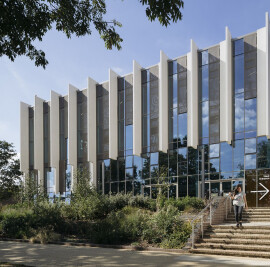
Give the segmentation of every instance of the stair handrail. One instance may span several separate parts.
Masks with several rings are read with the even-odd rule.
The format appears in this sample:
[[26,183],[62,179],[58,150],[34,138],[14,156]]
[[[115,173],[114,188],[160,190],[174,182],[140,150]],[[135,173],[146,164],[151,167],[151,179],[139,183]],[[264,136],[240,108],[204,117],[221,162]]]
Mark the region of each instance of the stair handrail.
[[192,250],[194,247],[195,234],[194,231],[195,227],[194,227],[196,219],[197,221],[200,216],[201,222],[201,226],[202,238],[203,236],[204,229],[203,224],[203,217],[206,210],[208,210],[209,207],[210,209],[210,226],[212,223],[212,203],[214,202],[215,198],[211,198],[210,201],[205,208],[198,213],[192,220],[191,222],[192,228]]

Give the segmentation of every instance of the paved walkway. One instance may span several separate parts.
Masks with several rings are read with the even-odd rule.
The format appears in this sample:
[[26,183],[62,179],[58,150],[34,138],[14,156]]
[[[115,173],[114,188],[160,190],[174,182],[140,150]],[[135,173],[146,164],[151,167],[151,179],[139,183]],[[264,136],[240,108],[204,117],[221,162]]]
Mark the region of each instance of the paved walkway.
[[131,250],[95,248],[90,248],[75,246],[47,245],[24,243],[4,241],[0,241],[0,262],[6,262],[19,264],[23,264],[27,266],[95,266],[99,267],[104,266],[158,266],[162,267],[189,266],[238,266],[270,266],[270,259],[239,258],[239,257],[212,256],[188,254],[182,254],[170,252],[131,251]]

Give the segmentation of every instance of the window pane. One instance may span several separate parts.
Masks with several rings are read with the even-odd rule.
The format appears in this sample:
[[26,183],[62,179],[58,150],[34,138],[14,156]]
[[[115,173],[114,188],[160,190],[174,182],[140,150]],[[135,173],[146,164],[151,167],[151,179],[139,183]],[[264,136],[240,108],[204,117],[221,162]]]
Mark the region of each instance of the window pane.
[[187,177],[179,177],[178,182],[178,197],[186,197],[187,195]]
[[221,151],[220,156],[220,164],[221,172],[231,172],[232,170],[232,161],[233,163],[232,156],[232,146],[225,142],[220,144],[221,148],[220,146]]
[[209,154],[210,158],[216,157],[219,157],[219,144],[212,144],[214,145],[210,145],[210,156]]
[[210,172],[219,172],[219,160],[218,158],[216,159],[211,159],[209,160],[210,166]]
[[256,169],[256,154],[249,154],[251,155],[246,155],[245,158],[245,169]]
[[133,166],[132,161],[133,161],[133,157],[132,156],[128,156],[127,158],[126,156],[126,165],[125,163],[126,168],[129,168]]
[[182,113],[184,114],[179,114],[178,117],[178,133],[180,141],[182,145],[186,144],[187,140],[187,113]]
[[202,82],[201,80],[202,84],[202,97],[201,101],[207,101],[209,96],[208,90],[209,88],[209,70],[208,65],[204,65],[206,66],[202,66]]
[[129,125],[125,127],[126,129],[126,150],[133,149],[133,125]]
[[202,65],[204,65],[208,64],[208,50],[203,51],[201,53],[202,61]]
[[193,197],[198,197],[198,180],[197,176],[189,176],[188,179],[188,196]]
[[241,93],[244,92],[244,55],[241,55],[234,58],[234,76],[235,94]]
[[201,106],[202,110],[202,137],[208,137],[209,135],[209,105],[208,101],[204,102],[203,102]]
[[173,142],[177,142],[178,135],[177,130],[178,130],[177,119],[177,115],[178,111],[177,113],[177,108],[173,110]]
[[154,166],[151,166],[150,171],[151,171],[151,175],[152,179],[154,177],[159,177],[159,170],[158,165]]
[[234,171],[243,170],[244,170],[244,140],[237,140],[236,142],[235,140],[235,145],[233,150],[234,154]]
[[188,174],[197,174],[198,172],[198,154],[196,149],[189,147],[188,150]]
[[134,179],[141,179],[142,175],[142,161],[141,157],[135,156],[134,157]]
[[130,169],[126,169],[126,179],[132,179],[133,177],[133,168],[128,168]]
[[244,95],[242,94],[240,94],[235,96],[235,132],[243,132],[244,130]]
[[245,152],[246,154],[251,153],[256,153],[256,138],[251,138],[253,139],[246,139],[245,142]]
[[257,111],[257,107],[256,98],[252,98],[254,99],[245,100],[245,131],[249,131],[254,130],[256,129],[257,119],[256,115]]
[[178,90],[177,85],[177,74],[174,74],[173,77],[173,108],[177,108],[178,103],[177,98],[177,90],[178,92],[177,88]]
[[158,152],[156,153],[151,153],[150,156],[150,164],[153,165],[157,165],[158,163],[158,159],[159,153]]
[[173,150],[169,151],[169,176],[176,176],[177,174],[177,150]]
[[244,43],[243,38],[235,41],[234,42],[234,54],[235,56],[241,54],[245,53],[244,52]]

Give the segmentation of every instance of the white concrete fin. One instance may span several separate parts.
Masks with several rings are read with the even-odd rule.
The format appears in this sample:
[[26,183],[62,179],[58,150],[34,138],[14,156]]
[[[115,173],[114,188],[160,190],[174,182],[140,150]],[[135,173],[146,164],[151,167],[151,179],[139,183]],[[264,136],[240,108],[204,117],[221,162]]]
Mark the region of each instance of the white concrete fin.
[[231,34],[227,26],[225,29],[225,41],[220,43],[220,142],[226,142],[231,144],[232,140],[232,131],[233,127],[232,118],[232,111],[233,107],[232,98],[233,94],[232,89],[233,91],[232,82],[232,70],[233,72],[232,63],[233,58],[232,51],[232,45]]
[[118,114],[117,110],[118,96],[118,88],[117,90],[118,84],[118,79],[117,81],[118,75],[111,69],[109,69],[109,158],[112,159],[116,160],[118,156]]
[[26,175],[29,171],[29,105],[23,102],[20,102],[20,170]]
[[60,150],[60,129],[59,108],[59,98],[61,95],[51,90],[50,95],[51,102],[50,105],[50,167],[54,168],[55,169],[54,173],[55,185],[55,194],[59,193],[59,172]]
[[141,156],[142,150],[142,91],[141,70],[141,66],[134,59],[133,62],[133,154],[137,156]]
[[44,100],[36,96],[35,96],[34,117],[34,169],[38,171],[38,184],[42,186],[44,186],[44,147],[43,143],[44,143],[43,122],[43,106]]
[[166,54],[162,51],[160,51],[159,75],[159,150],[165,153],[167,153],[168,147],[168,59],[169,59]]
[[189,147],[197,148],[198,144],[198,49],[194,41],[192,39],[191,42],[191,50],[187,55],[187,115],[188,119],[187,123],[188,127],[187,132],[188,136],[187,137],[187,143]]
[[96,146],[97,142],[96,133],[96,124],[97,126],[96,119],[96,88],[97,82],[91,78],[89,76],[87,82],[88,83],[87,90],[87,118],[88,140],[88,160],[91,164],[90,173],[92,181],[93,186],[96,187],[97,185],[97,176],[96,169],[97,171]]

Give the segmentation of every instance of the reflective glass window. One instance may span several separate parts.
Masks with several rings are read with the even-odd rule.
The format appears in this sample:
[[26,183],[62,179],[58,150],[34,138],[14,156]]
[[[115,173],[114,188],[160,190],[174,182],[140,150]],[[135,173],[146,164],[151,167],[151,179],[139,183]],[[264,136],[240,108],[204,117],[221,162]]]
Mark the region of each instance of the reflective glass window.
[[177,150],[170,150],[169,153],[169,176],[176,176],[177,174]]
[[201,61],[202,65],[204,65],[208,64],[208,50],[204,50],[206,51],[202,51],[201,53],[202,63]]
[[186,143],[187,139],[187,113],[182,113],[184,114],[179,114],[178,117],[178,132],[179,138],[182,144]]
[[225,142],[222,142],[220,145],[220,166],[221,172],[231,172],[232,170],[233,157],[232,156],[232,146]]
[[126,150],[134,149],[133,148],[133,125],[129,125],[125,127],[126,129]]
[[132,156],[128,156],[127,158],[126,156],[126,165],[125,163],[126,168],[128,168],[133,166],[133,157]]
[[151,177],[159,177],[159,170],[158,165],[154,165],[156,166],[152,166],[150,167]]
[[188,196],[191,197],[198,197],[198,177],[194,175],[195,176],[188,176]]
[[204,65],[206,66],[202,66],[202,97],[201,101],[207,101],[209,96],[209,70],[208,65]]
[[244,140],[236,140],[234,146],[233,150],[234,166],[234,171],[243,170],[244,168]]
[[256,153],[256,138],[252,138],[250,139],[246,139],[245,142],[245,152],[246,154],[251,153]]
[[186,197],[187,195],[187,177],[179,177],[178,182],[178,197]]
[[250,155],[246,155],[245,158],[245,169],[256,169],[256,154],[248,154]]
[[245,131],[249,131],[254,130],[256,129],[257,121],[257,115],[256,117],[257,111],[257,103],[256,98],[252,98],[254,99],[245,100]]
[[210,151],[209,157],[211,158],[215,157],[219,157],[219,144],[212,144],[214,145],[210,145],[209,148],[209,153]]
[[244,42],[243,38],[235,41],[234,42],[234,55],[237,56],[235,55],[243,54],[244,52]]
[[177,108],[178,103],[177,98],[177,94],[178,90],[177,85],[177,74],[174,74],[173,77],[173,108]]
[[134,179],[141,179],[142,175],[142,161],[141,157],[135,156],[134,157]]
[[235,96],[235,132],[243,132],[244,130],[244,94],[239,94]]
[[202,137],[208,137],[209,135],[209,105],[208,101],[201,103],[202,113]]
[[159,164],[158,163],[158,159],[159,153],[157,152],[155,153],[151,153],[150,156],[150,164],[153,165]]
[[219,172],[219,159],[217,158],[213,158],[215,159],[211,159],[209,160],[210,168],[210,172]]
[[235,94],[242,93],[244,92],[244,55],[241,55],[234,58],[234,76]]
[[133,177],[133,168],[130,168],[126,169],[126,179],[132,179]]
[[177,133],[178,129],[177,120],[177,116],[178,114],[177,109],[174,109],[173,112],[173,141],[176,142],[178,137],[178,131]]
[[197,174],[198,172],[198,150],[195,149],[191,147],[189,147],[188,150],[188,174]]

